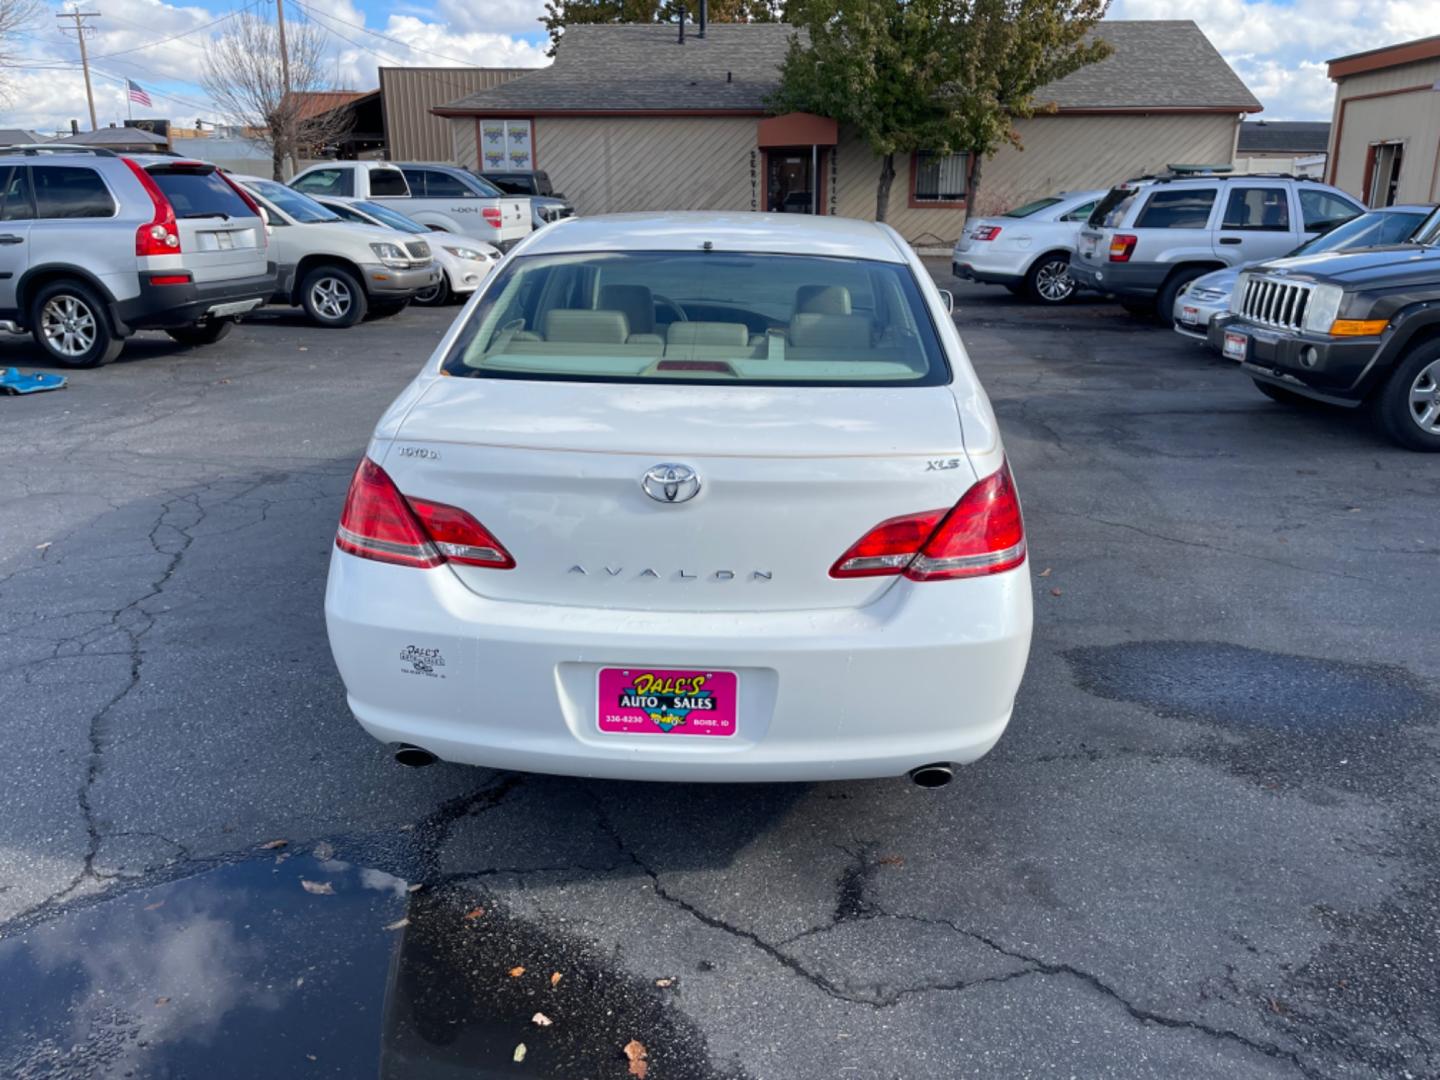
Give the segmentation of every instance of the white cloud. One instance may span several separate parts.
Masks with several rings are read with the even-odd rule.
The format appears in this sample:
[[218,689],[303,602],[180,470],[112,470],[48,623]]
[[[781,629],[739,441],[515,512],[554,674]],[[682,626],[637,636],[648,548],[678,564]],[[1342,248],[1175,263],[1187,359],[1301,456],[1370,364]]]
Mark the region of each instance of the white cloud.
[[1330,119],[1335,88],[1326,75],[1326,59],[1434,34],[1440,25],[1440,0],[1292,0],[1116,0],[1109,12],[1112,19],[1193,19],[1265,106],[1265,119]]

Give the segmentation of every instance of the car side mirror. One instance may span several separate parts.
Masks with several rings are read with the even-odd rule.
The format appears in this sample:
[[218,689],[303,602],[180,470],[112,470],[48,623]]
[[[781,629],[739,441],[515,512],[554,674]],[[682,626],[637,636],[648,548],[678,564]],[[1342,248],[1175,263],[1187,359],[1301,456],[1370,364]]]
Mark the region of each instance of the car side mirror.
[[939,292],[942,303],[947,313],[953,314],[954,310],[954,299],[953,295],[950,291],[941,289]]

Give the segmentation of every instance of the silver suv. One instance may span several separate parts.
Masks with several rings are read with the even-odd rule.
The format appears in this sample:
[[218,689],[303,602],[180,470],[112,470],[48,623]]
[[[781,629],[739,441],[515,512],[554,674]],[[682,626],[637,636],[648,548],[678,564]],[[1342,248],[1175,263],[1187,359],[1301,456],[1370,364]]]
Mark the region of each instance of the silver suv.
[[207,344],[223,338],[239,316],[263,304],[274,290],[275,270],[268,265],[266,228],[254,201],[210,164],[166,155],[118,155],[102,149],[37,146],[0,150],[0,329],[29,333],[52,361],[71,368],[102,365],[120,354],[125,339],[140,329],[160,329],[185,345]]
[[1295,247],[1361,213],[1365,207],[1344,192],[1316,181],[1279,174],[1212,174],[1143,177],[1115,187],[1100,202],[1079,234],[1077,251],[1071,260],[1070,276],[1079,287],[1117,295],[1126,307],[1136,312],[1157,310],[1168,320],[1177,295],[1187,283],[1211,271],[1284,255]]

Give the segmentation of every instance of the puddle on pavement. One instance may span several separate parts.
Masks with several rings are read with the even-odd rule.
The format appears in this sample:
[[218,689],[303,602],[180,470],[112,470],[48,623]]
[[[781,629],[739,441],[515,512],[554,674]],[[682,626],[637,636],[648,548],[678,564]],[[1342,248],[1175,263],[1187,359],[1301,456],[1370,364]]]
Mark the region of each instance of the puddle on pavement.
[[1104,698],[1134,702],[1164,714],[1246,728],[1331,732],[1363,727],[1377,730],[1415,720],[1434,709],[1434,704],[1404,669],[1379,665],[1362,665],[1277,653],[1214,642],[1154,641],[1072,649],[1065,653],[1083,690]]
[[[677,1006],[683,987],[656,988],[652,979],[622,973],[590,947],[512,917],[488,895],[456,883],[411,892],[406,881],[385,872],[309,853],[222,865],[188,877],[79,907],[0,944],[0,1077],[90,1077],[183,1078],[252,1077],[437,1078],[626,1076],[623,1048],[632,1038],[646,1044],[653,1076],[706,1078],[724,1075],[709,1065],[703,1037]],[[531,1022],[537,1011],[554,1021],[546,1028]],[[527,1045],[524,1061],[513,1061],[519,1043]]]

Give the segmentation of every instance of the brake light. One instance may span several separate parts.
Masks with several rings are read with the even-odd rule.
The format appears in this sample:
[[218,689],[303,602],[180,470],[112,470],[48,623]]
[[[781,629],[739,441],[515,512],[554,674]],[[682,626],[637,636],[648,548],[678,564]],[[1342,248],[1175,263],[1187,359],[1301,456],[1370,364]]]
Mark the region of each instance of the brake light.
[[976,228],[972,234],[972,239],[979,241],[991,241],[998,237],[1002,231],[1001,227],[995,226],[982,226]]
[[498,229],[502,224],[502,216],[501,209],[497,207],[487,207],[482,209],[482,214],[483,218],[489,225]]
[[831,568],[831,577],[845,578],[902,574],[917,582],[989,575],[1016,568],[1025,562],[1026,546],[1021,509],[1007,462],[997,472],[973,485],[953,508],[927,511],[883,521],[853,545]]
[[1109,262],[1128,262],[1139,240],[1134,234],[1115,234],[1111,240],[1109,251]]
[[145,169],[129,158],[122,159],[139,181],[152,202],[154,215],[151,221],[140,226],[136,232],[136,256],[179,255],[181,247],[174,210],[168,199]]
[[384,470],[367,457],[357,467],[346,499],[336,537],[336,547],[358,557],[416,568],[432,568],[449,561],[461,564],[506,569],[516,566],[514,561],[498,540],[466,511],[443,503],[404,497]]

